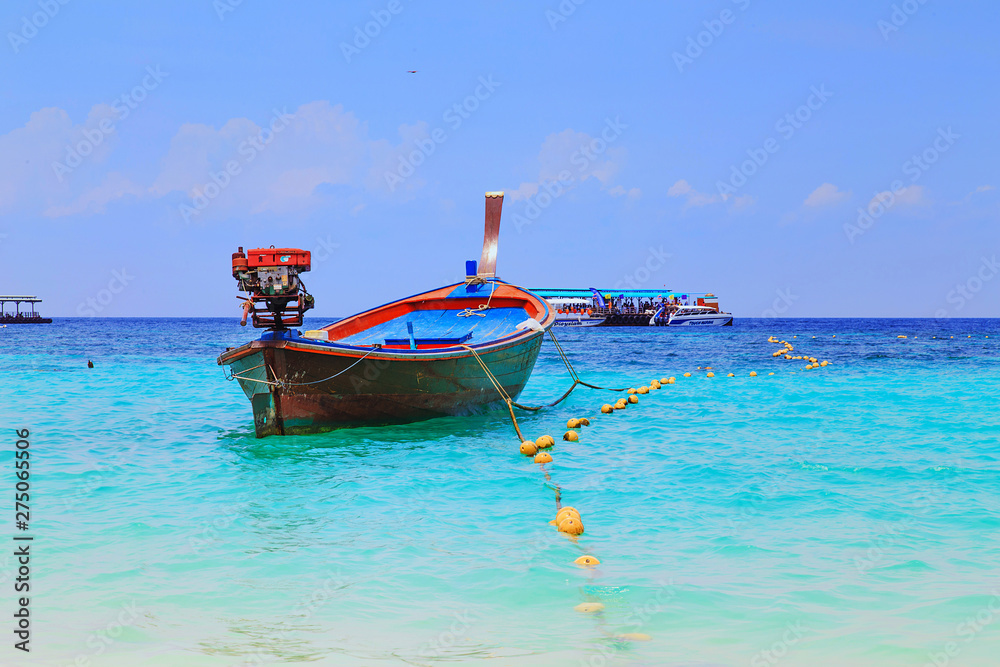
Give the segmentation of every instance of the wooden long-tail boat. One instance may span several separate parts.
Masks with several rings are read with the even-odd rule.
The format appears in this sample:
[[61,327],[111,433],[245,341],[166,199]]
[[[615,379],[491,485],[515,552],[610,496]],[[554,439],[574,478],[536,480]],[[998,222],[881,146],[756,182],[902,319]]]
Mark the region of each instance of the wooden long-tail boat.
[[233,254],[234,275],[251,297],[246,300],[244,320],[252,312],[255,326],[269,328],[258,340],[228,350],[217,359],[220,365],[228,366],[251,402],[257,436],[306,433],[353,425],[410,422],[439,416],[469,414],[504,404],[495,382],[513,399],[522,391],[533,369],[545,331],[553,325],[556,316],[544,300],[529,291],[496,278],[495,271],[503,192],[486,194],[486,226],[481,260],[466,262],[466,280],[376,307],[305,334],[293,328],[302,324],[302,314],[312,306],[312,297],[305,291],[298,274],[310,269],[308,252],[294,249],[257,249]]

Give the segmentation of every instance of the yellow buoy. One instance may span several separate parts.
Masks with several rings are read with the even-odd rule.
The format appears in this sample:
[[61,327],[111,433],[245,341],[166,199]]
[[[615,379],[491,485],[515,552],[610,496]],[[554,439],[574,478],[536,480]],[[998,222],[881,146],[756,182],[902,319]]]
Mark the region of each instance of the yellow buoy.
[[774,375],[774,373],[773,372],[769,372],[768,375]]
[[533,442],[529,440],[526,440],[521,443],[520,447],[520,451],[523,455],[528,456],[532,456],[537,453],[538,449],[537,445]]
[[808,371],[808,369],[812,369],[812,365],[811,364],[807,364],[807,366],[805,367]]
[[604,605],[600,603],[593,602],[589,603],[582,603],[575,606],[574,610],[581,613],[592,613],[600,611],[604,609]]
[[639,387],[636,393],[638,394],[642,394],[643,395],[648,394],[649,390],[649,388],[645,386],[641,386],[643,387]]
[[553,460],[551,455],[547,452],[538,452],[534,458],[534,462],[540,464],[549,463]]
[[897,335],[898,340],[899,339],[904,339],[908,337],[905,335]]
[[706,377],[710,378],[714,377],[714,373],[712,372],[708,372],[706,376]]
[[576,431],[569,430],[563,435],[563,440],[567,441],[574,442],[578,441],[579,437]]
[[784,358],[787,360],[793,359],[794,358],[790,355],[788,355],[786,354]]
[[825,367],[826,366],[830,363],[826,360],[825,360],[821,362],[820,365]]
[[588,418],[579,418],[579,425],[582,426],[590,426],[590,422]]
[[639,398],[635,395],[630,395],[628,398],[628,403],[634,404],[638,403]]
[[691,377],[691,373],[689,372],[685,372],[683,375],[683,377]]
[[660,383],[663,384],[669,384],[670,382],[670,378],[666,377],[662,378],[661,377]]
[[579,425],[579,420],[575,418],[572,418],[568,420],[566,425],[568,429],[573,429],[578,427]]
[[748,374],[752,377],[756,377],[757,375],[756,371],[752,371]]
[[577,517],[567,516],[558,523],[558,530],[567,534],[578,535],[584,533],[584,527],[582,521]]
[[676,382],[676,378],[674,377],[669,377],[668,380],[668,384],[673,384]]
[[629,388],[627,391],[628,394],[634,394],[638,391],[634,388]]
[[734,373],[729,373],[728,375],[727,373],[727,377],[734,377]]
[[661,383],[656,380],[654,380],[650,383],[649,388],[651,390],[655,390],[660,388],[661,387]]
[[535,444],[540,448],[546,448],[554,446],[555,442],[554,438],[549,435],[544,435],[535,440]]
[[601,412],[605,414],[610,414],[614,411],[614,407],[612,405],[608,404],[604,404],[601,408]]
[[560,523],[562,520],[568,516],[573,516],[579,519],[581,517],[577,509],[571,506],[564,506],[558,510],[556,518],[556,524]]
[[588,555],[583,555],[574,560],[574,563],[581,566],[591,566],[596,565],[601,563],[596,557]]
[[615,405],[615,409],[619,410],[623,409],[627,407],[628,401],[624,398],[622,398],[617,401]]

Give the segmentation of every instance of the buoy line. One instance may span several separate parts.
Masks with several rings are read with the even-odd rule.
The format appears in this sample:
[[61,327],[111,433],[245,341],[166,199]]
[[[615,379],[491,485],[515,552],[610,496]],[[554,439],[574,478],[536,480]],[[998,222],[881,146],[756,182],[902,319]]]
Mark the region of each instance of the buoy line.
[[[586,550],[580,543],[580,536],[584,535],[585,528],[581,513],[575,507],[562,505],[563,494],[560,486],[553,478],[546,466],[555,460],[548,450],[556,445],[555,437],[548,435],[542,435],[533,441],[524,437],[512,408],[516,407],[537,412],[544,407],[553,407],[568,397],[578,384],[597,389],[627,392],[627,397],[620,398],[613,404],[603,404],[600,409],[600,414],[609,415],[640,403],[640,397],[677,382],[677,378],[673,376],[651,381],[637,388],[610,389],[586,383],[580,379],[565,351],[550,330],[550,334],[560,356],[574,382],[568,391],[552,404],[535,407],[522,406],[513,400],[474,349],[464,345],[475,357],[483,370],[507,405],[512,423],[519,439],[519,453],[538,464],[547,484],[553,491],[557,515],[549,523],[555,526],[558,532],[567,536],[582,553],[572,562],[581,568],[592,569],[601,564],[600,559]],[[601,613],[605,608],[602,603],[591,601],[578,604],[573,608],[579,613],[596,614],[602,631],[608,638],[620,641],[645,641],[652,638],[643,633],[613,633],[604,628],[607,622]],[[561,438],[566,442],[579,442],[582,427],[590,427],[590,419],[583,417],[569,419],[566,425],[568,429]],[[782,342],[785,355],[795,349],[786,342],[769,337],[768,342]],[[819,362],[810,356],[810,368],[814,362],[817,367],[829,365],[827,361]],[[712,366],[706,366],[706,378],[715,378]],[[749,377],[758,377],[757,371],[750,371]],[[692,372],[685,372],[682,377],[691,378]],[[725,376],[732,379],[736,375],[730,372]]]
[[780,343],[783,347],[771,353],[773,358],[782,358],[786,360],[805,360],[809,362],[805,367],[806,371],[830,365],[831,361],[825,360],[821,361],[815,357],[800,355],[791,355],[795,347],[786,341],[777,338],[773,336],[769,336],[766,342],[773,343]]
[[[547,483],[554,492],[556,504],[556,517],[548,523],[555,526],[558,532],[566,535],[582,553],[572,563],[584,569],[592,570],[601,564],[601,560],[582,545],[579,538],[586,532],[580,511],[572,506],[562,506],[562,489],[553,479],[545,464],[553,463],[553,457],[545,450],[555,446],[555,438],[549,435],[542,435],[536,441],[522,440],[519,449],[520,453],[538,463]],[[607,628],[608,622],[602,613],[605,608],[603,603],[591,600],[577,604],[573,610],[583,614],[595,614],[601,632],[606,638],[617,641],[648,641],[652,637],[643,633],[614,633]],[[640,402],[638,397],[660,389],[663,385],[676,383],[676,377],[665,377],[661,381],[653,380],[646,386],[628,389],[628,398],[619,399],[615,407],[605,404],[600,413],[609,414]],[[567,430],[561,438],[566,442],[579,442],[582,429],[591,425],[588,417],[569,418],[566,424]]]

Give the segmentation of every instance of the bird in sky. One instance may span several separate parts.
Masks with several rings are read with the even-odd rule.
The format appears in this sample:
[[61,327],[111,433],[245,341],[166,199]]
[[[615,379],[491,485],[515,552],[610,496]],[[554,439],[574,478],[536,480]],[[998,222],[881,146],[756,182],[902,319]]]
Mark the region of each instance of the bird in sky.
[[407,72],[412,74],[413,73],[417,73],[417,70],[407,70]]

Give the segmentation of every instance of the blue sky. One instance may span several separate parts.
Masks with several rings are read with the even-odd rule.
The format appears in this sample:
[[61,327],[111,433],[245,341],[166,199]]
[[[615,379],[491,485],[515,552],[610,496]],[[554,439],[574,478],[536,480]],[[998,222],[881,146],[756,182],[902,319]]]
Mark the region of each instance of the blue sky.
[[8,0],[0,14],[0,72],[0,251],[5,293],[39,294],[46,314],[58,316],[238,316],[228,257],[238,246],[292,246],[314,250],[313,272],[306,277],[320,315],[342,315],[463,277],[464,260],[479,257],[485,190],[506,190],[497,273],[510,282],[535,287],[638,287],[715,292],[736,316],[996,317],[1000,298],[1000,227],[998,92],[1000,46],[994,33],[1000,14],[997,3],[873,2],[808,3],[737,0],[669,4],[587,1],[433,3],[401,1],[271,3],[230,0],[121,4],[75,0]]

